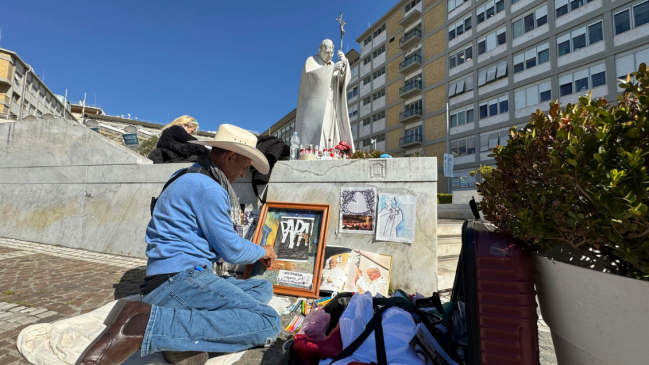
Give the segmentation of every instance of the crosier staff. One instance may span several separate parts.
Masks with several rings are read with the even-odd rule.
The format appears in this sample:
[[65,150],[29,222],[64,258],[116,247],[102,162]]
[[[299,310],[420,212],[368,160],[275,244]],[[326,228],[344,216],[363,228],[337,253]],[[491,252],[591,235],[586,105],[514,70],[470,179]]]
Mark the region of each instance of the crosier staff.
[[340,26],[341,38],[340,49],[342,52],[343,48],[343,37],[345,33],[343,26],[346,25],[346,22],[342,20],[343,13],[341,11],[339,18],[335,19],[339,22]]

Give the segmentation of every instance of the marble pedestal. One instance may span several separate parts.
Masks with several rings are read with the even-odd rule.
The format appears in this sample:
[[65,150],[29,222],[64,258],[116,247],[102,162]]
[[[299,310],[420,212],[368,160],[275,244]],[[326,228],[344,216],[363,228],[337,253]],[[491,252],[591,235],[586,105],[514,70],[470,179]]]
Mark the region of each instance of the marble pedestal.
[[[267,189],[267,201],[330,204],[332,208],[328,236],[327,245],[344,246],[393,256],[392,270],[390,288],[395,289],[402,289],[410,293],[419,292],[428,296],[437,290],[437,158],[423,158],[410,158],[361,160],[310,161],[281,161],[275,165]],[[415,242],[412,244],[376,241],[374,235],[339,233],[340,195],[340,187],[375,187],[379,193],[417,195],[417,217]]]

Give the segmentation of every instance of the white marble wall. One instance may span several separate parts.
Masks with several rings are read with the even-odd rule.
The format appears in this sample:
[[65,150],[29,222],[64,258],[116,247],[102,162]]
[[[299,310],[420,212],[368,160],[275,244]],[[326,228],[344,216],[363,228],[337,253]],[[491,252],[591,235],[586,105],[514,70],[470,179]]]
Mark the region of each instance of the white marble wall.
[[[410,158],[365,160],[280,162],[275,166],[268,189],[267,201],[315,203],[331,205],[331,213],[327,244],[361,249],[393,256],[392,273],[390,286],[394,289],[400,288],[410,292],[417,291],[428,296],[437,289],[437,158],[429,158]],[[339,232],[340,187],[376,187],[379,193],[407,194],[417,196],[417,217],[415,241],[412,245],[401,243],[376,241],[373,236]]]

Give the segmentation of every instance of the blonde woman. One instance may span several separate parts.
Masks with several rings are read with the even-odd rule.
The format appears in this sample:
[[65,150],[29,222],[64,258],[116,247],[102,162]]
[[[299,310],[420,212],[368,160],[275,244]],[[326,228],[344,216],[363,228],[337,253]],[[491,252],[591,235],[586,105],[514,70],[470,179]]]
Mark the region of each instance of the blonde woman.
[[153,160],[155,163],[196,161],[196,156],[208,154],[209,150],[203,146],[189,143],[190,142],[198,139],[191,135],[196,132],[199,126],[197,121],[189,115],[185,115],[177,118],[162,129],[162,133],[157,144],[156,149],[149,155],[149,159]]

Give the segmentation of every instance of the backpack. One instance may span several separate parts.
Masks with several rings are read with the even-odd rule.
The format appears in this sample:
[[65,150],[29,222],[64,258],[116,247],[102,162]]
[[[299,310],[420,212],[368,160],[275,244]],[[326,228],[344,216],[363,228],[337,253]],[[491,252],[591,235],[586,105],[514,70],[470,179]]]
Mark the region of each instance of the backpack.
[[208,171],[201,167],[195,167],[193,166],[188,168],[181,171],[166,182],[158,197],[151,197],[150,210],[152,216],[156,204],[160,196],[168,186],[182,176],[187,173],[200,173],[204,175],[209,177],[215,181],[214,179]]
[[290,149],[280,138],[273,136],[259,136],[256,148],[265,155],[268,161],[270,168],[269,174],[262,174],[253,167],[251,167],[252,179],[252,187],[255,194],[263,204],[265,204],[265,200],[261,198],[258,189],[258,185],[264,185],[268,184],[272,170],[276,162],[282,159],[287,158],[290,154]]

